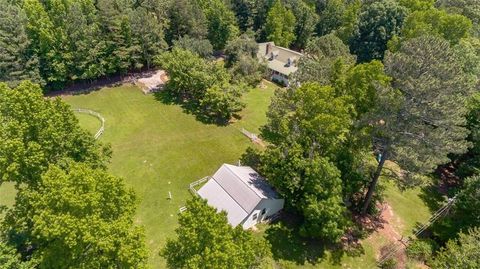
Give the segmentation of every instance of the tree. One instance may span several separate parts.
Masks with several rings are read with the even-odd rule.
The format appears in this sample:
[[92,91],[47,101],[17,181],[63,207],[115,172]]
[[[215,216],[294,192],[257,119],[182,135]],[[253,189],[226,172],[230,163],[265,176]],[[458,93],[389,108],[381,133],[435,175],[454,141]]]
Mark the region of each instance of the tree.
[[219,50],[223,49],[228,41],[231,40],[237,36],[239,32],[234,13],[228,8],[222,0],[201,0],[199,2],[203,10],[207,20],[208,30],[208,38],[215,49]]
[[259,169],[263,175],[267,177],[271,183],[287,201],[289,207],[300,213],[303,218],[303,221],[300,232],[302,236],[320,238],[334,242],[338,241],[344,233],[348,223],[346,215],[346,208],[343,204],[342,197],[342,182],[340,176],[340,171],[327,158],[319,156],[317,153],[304,153],[304,149],[298,144],[270,147],[261,157],[261,164]]
[[473,35],[479,38],[480,36],[480,9],[478,8],[480,5],[480,0],[441,0],[436,2],[436,4],[439,8],[447,10],[449,13],[453,13],[460,14],[468,18],[472,21],[473,25],[472,29],[473,31]]
[[32,45],[32,49],[38,57],[39,63],[39,68],[42,78],[49,83],[53,83],[64,80],[65,76],[65,69],[64,64],[59,56],[55,51],[58,42],[55,36],[54,24],[50,19],[45,9],[38,0],[26,0],[23,5],[23,9],[27,17],[27,33]]
[[254,3],[257,1],[245,0],[232,0],[230,5],[230,9],[235,13],[236,19],[237,20],[240,31],[243,32],[247,31],[248,28],[252,29],[253,27],[253,19],[255,11],[255,8],[257,3]]
[[65,55],[68,71],[67,79],[75,80],[79,79],[86,80],[90,80],[105,75],[106,71],[105,57],[102,53],[106,49],[105,42],[103,42],[101,37],[102,33],[98,23],[98,18],[96,14],[96,8],[93,1],[64,1],[69,4],[56,10],[52,13],[62,13],[65,9],[65,13],[57,24],[57,29],[64,29],[64,45],[67,49]]
[[157,64],[166,69],[170,78],[166,86],[166,91],[177,101],[183,104],[186,109],[196,114],[201,120],[212,121],[223,124],[229,120],[231,116],[243,108],[243,104],[240,100],[242,89],[234,85],[230,85],[230,75],[224,67],[222,63],[208,61],[189,51],[175,48],[171,52],[167,52],[159,56],[156,60]]
[[292,12],[296,20],[294,34],[295,32],[295,39],[293,43],[293,47],[297,49],[304,49],[308,41],[314,33],[319,18],[317,14],[315,13],[315,9],[307,4],[303,1],[291,0],[287,0],[286,5],[291,7]]
[[241,111],[245,106],[240,99],[244,90],[241,86],[226,84],[228,85],[215,85],[207,89],[203,97],[200,102],[204,112],[208,117],[213,118],[217,118],[221,121],[229,120],[234,114]]
[[21,261],[21,256],[16,252],[15,248],[12,247],[1,241],[0,242],[0,269],[25,269],[34,268],[33,263],[34,262],[25,262]]
[[334,72],[335,74],[334,65],[337,61],[347,66],[353,66],[356,58],[350,54],[349,49],[339,38],[332,34],[330,34],[317,38],[313,38],[307,45],[305,52],[305,56],[300,59],[298,65],[298,70],[294,75],[294,81],[301,82],[313,81],[319,83],[322,85],[329,85],[334,81]]
[[296,19],[292,12],[283,6],[280,0],[277,0],[273,6],[270,9],[267,16],[265,28],[266,33],[268,41],[273,41],[276,45],[280,46],[287,47],[295,40],[295,34],[294,32]]
[[387,48],[387,42],[394,36],[399,34],[407,13],[405,8],[397,4],[397,2],[390,0],[382,0],[363,5],[361,11],[358,24],[358,27],[350,41],[350,48],[353,53],[357,55],[359,62],[367,62],[373,59],[383,60],[384,53]]
[[358,1],[347,2],[343,0],[330,0],[326,2],[326,6],[321,12],[319,21],[317,25],[317,34],[320,36],[326,35],[331,33],[335,33],[343,42],[347,44],[350,38],[351,38],[358,23],[358,19],[361,5],[362,4]]
[[447,42],[438,37],[423,36],[406,41],[398,52],[386,55],[385,62],[386,73],[393,78],[392,87],[379,87],[377,103],[379,107],[365,119],[371,125],[373,138],[376,150],[380,155],[380,159],[377,169],[372,178],[364,203],[363,214],[369,208],[371,199],[386,160],[396,161],[403,170],[402,175],[405,180],[410,179],[414,176],[430,172],[439,165],[449,161],[448,154],[454,153],[459,154],[465,152],[469,144],[465,139],[468,133],[465,124],[465,117],[466,111],[465,103],[473,88],[472,82],[462,69],[461,65]]
[[241,55],[235,63],[230,67],[230,71],[232,75],[232,80],[242,83],[245,83],[250,86],[255,87],[260,83],[264,76],[267,72],[267,66],[265,63],[259,62],[256,57],[252,57],[245,55]]
[[264,239],[254,237],[250,232],[244,230],[239,226],[232,228],[227,220],[227,216],[225,212],[217,213],[215,209],[207,205],[206,201],[198,198],[194,198],[186,202],[186,206],[187,210],[179,215],[179,226],[176,230],[177,238],[168,240],[161,254],[167,261],[168,268],[220,268],[256,268],[261,265],[263,259],[269,256],[268,245]]
[[383,65],[379,60],[374,60],[368,63],[359,64],[351,68],[345,72],[334,75],[335,79],[334,84],[338,96],[348,96],[350,102],[355,108],[356,118],[360,118],[366,113],[374,109],[376,105],[377,95],[377,87],[385,87],[389,85],[391,78],[385,74]]
[[139,46],[139,53],[141,57],[141,63],[135,67],[139,68],[143,67],[144,62],[148,70],[151,66],[154,56],[158,55],[162,50],[166,49],[167,45],[164,39],[163,27],[155,17],[146,8],[138,7],[130,12],[130,19],[134,41],[136,46]]
[[343,0],[329,0],[325,2],[326,4],[324,9],[320,12],[319,21],[317,25],[317,34],[320,36],[326,35],[339,28],[343,23],[344,18],[347,7],[347,3]]
[[480,109],[480,93],[477,92],[468,100],[467,105],[468,112],[466,116],[467,123],[467,127],[470,132],[468,137],[468,141],[472,144],[467,153],[459,157],[460,163],[457,173],[459,176],[464,177],[472,176],[472,175],[480,173]]
[[234,39],[228,42],[225,48],[226,60],[226,66],[230,66],[239,60],[240,56],[244,55],[248,57],[255,58],[257,57],[258,45],[252,37],[245,33]]
[[207,20],[203,11],[197,1],[183,0],[172,1],[168,10],[169,26],[166,32],[166,39],[169,44],[172,44],[173,40],[176,40],[185,35],[187,35],[193,38],[201,39],[206,38],[208,33],[207,26]]
[[11,89],[5,84],[0,84],[0,182],[8,181],[31,186],[37,185],[41,174],[47,170],[49,164],[62,162],[69,159],[80,162],[84,162],[94,167],[104,167],[110,156],[110,149],[97,144],[92,136],[79,127],[78,121],[68,105],[63,102],[59,98],[49,99],[44,98],[40,86],[29,82],[21,82],[18,87]]
[[480,230],[478,227],[469,230],[465,233],[460,233],[458,239],[451,240],[447,242],[446,246],[438,253],[430,263],[433,268],[459,268],[472,269],[480,267],[480,251],[478,247],[480,243]]
[[38,60],[31,48],[31,42],[26,33],[27,18],[23,10],[17,6],[12,4],[5,0],[0,0],[0,80],[8,83],[12,87],[17,86],[21,80],[29,79],[38,83],[43,83],[39,73],[38,64]]
[[45,172],[36,188],[24,188],[18,192],[15,206],[7,213],[2,230],[12,241],[16,241],[24,254],[32,255],[32,260],[38,261],[39,268],[141,268],[146,267],[147,251],[143,241],[144,237],[143,232],[140,228],[133,225],[136,198],[132,190],[126,188],[122,179],[110,175],[102,169],[93,169],[87,164],[68,162],[60,166],[53,165]]
[[399,4],[402,6],[403,6],[409,10],[410,12],[419,11],[424,11],[432,9],[434,7],[435,1],[433,0],[399,0]]
[[98,10],[99,24],[104,34],[105,46],[101,54],[105,55],[106,69],[106,74],[112,74],[120,72],[125,72],[130,68],[138,68],[142,66],[142,49],[135,37],[132,28],[132,23],[128,15],[132,10],[131,3],[127,0],[98,0],[96,6]]
[[180,99],[186,98],[187,101],[191,101],[198,103],[203,97],[207,89],[216,84],[227,84],[230,78],[229,75],[223,67],[213,62],[209,62],[201,58],[196,54],[189,51],[178,48],[174,48],[171,52],[166,52],[162,54],[156,59],[156,63],[167,71],[169,75],[169,80],[166,87],[169,92]]
[[299,88],[276,91],[267,115],[268,121],[261,131],[262,137],[271,144],[264,153],[259,153],[257,168],[285,198],[289,207],[303,217],[302,235],[326,239],[332,241],[337,241],[347,228],[346,208],[343,204],[341,174],[333,161],[338,151],[346,140],[352,123],[351,114],[352,106],[347,103],[344,97],[336,97],[334,88],[327,86],[321,86],[316,83],[304,83]]
[[197,39],[186,35],[186,36],[181,37],[177,40],[174,40],[173,43],[174,47],[176,47],[193,52],[204,58],[208,59],[208,58],[212,57],[213,51],[213,47],[210,42],[206,39]]
[[457,193],[455,202],[452,207],[448,215],[438,224],[434,228],[435,236],[441,240],[447,241],[447,239],[456,237],[459,232],[463,230],[464,231],[470,228],[479,227],[480,223],[479,212],[480,214],[480,195],[478,191],[480,187],[480,175],[477,174],[465,179],[463,185]]
[[277,91],[272,101],[272,103],[267,113],[268,120],[266,125],[261,128],[262,137],[267,141],[275,145],[296,142],[300,144],[304,150],[306,155],[310,153],[316,152],[323,157],[331,157],[346,138],[349,128],[352,123],[350,111],[351,113],[352,106],[346,102],[346,97],[337,97],[333,88],[329,86],[322,86],[317,83],[305,83],[296,89],[290,89],[283,92]]
[[433,9],[422,11],[417,11],[410,14],[405,21],[403,30],[401,31],[403,37],[407,39],[423,35],[438,35],[446,39],[452,44],[456,44],[463,38],[467,37],[471,30],[472,24],[470,20],[462,15],[456,14],[450,14],[443,10]]

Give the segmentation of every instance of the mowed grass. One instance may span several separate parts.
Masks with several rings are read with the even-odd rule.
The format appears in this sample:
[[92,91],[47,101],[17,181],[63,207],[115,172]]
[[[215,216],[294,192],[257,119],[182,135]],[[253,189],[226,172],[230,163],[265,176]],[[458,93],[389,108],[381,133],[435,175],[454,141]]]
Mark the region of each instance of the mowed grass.
[[[75,108],[87,108],[98,112],[106,119],[105,132],[99,141],[111,144],[113,152],[110,169],[113,174],[124,178],[129,186],[134,189],[139,199],[136,222],[145,227],[147,244],[150,251],[150,264],[152,268],[165,268],[165,262],[158,254],[168,237],[173,237],[179,209],[191,195],[188,191],[189,183],[211,174],[223,163],[236,163],[247,147],[255,145],[239,131],[243,127],[255,132],[266,122],[265,114],[275,87],[272,83],[264,82],[269,86],[264,89],[253,89],[243,97],[248,106],[242,112],[243,118],[228,126],[209,125],[197,121],[194,116],[186,113],[177,105],[167,105],[157,101],[153,95],[144,95],[137,87],[128,85],[112,88],[107,88],[84,95],[63,97],[65,101]],[[87,129],[95,131],[95,118],[88,119],[79,114],[80,123]],[[169,191],[174,199],[169,200]]]
[[96,134],[99,129],[100,129],[101,125],[101,123],[99,119],[92,115],[83,113],[75,112],[76,116],[78,119],[81,126],[92,134]]
[[[145,95],[135,86],[125,85],[113,88],[107,88],[84,95],[63,97],[72,107],[92,109],[102,114],[106,120],[106,131],[99,141],[111,144],[113,151],[110,170],[113,174],[123,177],[128,185],[134,189],[139,199],[136,222],[145,227],[147,244],[150,251],[150,268],[165,268],[165,262],[158,254],[168,237],[173,237],[179,209],[191,195],[188,191],[188,184],[200,178],[211,174],[223,163],[236,163],[246,148],[253,145],[248,139],[241,134],[240,129],[244,128],[258,134],[259,127],[266,122],[266,112],[275,88],[273,84],[264,82],[267,87],[252,90],[243,97],[248,106],[242,111],[242,119],[228,126],[221,127],[202,123],[196,120],[194,115],[186,114],[179,105],[167,105],[157,101],[153,95]],[[362,242],[362,251],[355,256],[341,255],[325,249],[321,242],[306,242],[280,223],[269,226],[262,225],[257,235],[269,237],[276,261],[271,261],[271,268],[374,268],[379,248],[387,244],[387,239],[376,232]],[[427,207],[421,199],[419,189],[401,191],[392,183],[382,177],[381,184],[385,186],[385,200],[389,203],[399,220],[398,230],[407,237],[417,223],[427,220],[430,215]],[[0,187],[0,205],[12,205],[14,200],[13,184],[5,183]],[[77,113],[81,125],[94,134],[100,125],[97,119],[91,116]],[[172,192],[173,200],[168,200],[168,192]]]

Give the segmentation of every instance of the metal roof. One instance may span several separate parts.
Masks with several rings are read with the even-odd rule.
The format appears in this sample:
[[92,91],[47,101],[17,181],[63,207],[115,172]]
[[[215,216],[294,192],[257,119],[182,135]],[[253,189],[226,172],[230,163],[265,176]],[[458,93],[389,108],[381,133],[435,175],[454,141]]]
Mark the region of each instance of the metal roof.
[[277,199],[278,195],[262,177],[254,170],[250,167],[246,166],[236,166],[227,164],[223,164],[212,177],[198,192],[199,196],[208,200],[208,204],[218,209],[219,211],[224,210],[227,212],[229,222],[234,226],[239,224],[247,216],[252,212],[262,199]]
[[210,206],[214,207],[219,211],[226,211],[227,213],[228,222],[233,226],[240,224],[249,214],[229,195],[212,177],[197,193],[203,198],[207,200],[207,202]]

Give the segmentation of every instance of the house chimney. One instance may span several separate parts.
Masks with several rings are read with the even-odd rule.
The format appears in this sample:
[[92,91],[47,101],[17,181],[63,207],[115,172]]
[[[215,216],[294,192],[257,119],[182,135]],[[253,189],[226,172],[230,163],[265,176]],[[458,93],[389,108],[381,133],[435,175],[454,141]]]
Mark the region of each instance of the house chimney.
[[271,48],[272,44],[270,42],[266,44],[266,51],[265,55],[268,55],[271,50]]

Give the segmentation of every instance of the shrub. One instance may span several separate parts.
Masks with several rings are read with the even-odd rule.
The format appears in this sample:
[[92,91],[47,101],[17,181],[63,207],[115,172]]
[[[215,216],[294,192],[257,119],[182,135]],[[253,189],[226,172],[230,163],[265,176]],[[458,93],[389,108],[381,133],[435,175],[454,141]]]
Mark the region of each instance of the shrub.
[[397,262],[394,258],[390,258],[388,259],[380,265],[380,268],[385,269],[395,269],[397,266]]
[[407,247],[406,251],[409,258],[412,258],[421,261],[425,261],[430,257],[431,257],[437,246],[436,242],[430,239],[420,239],[422,240],[417,240],[412,243]]

